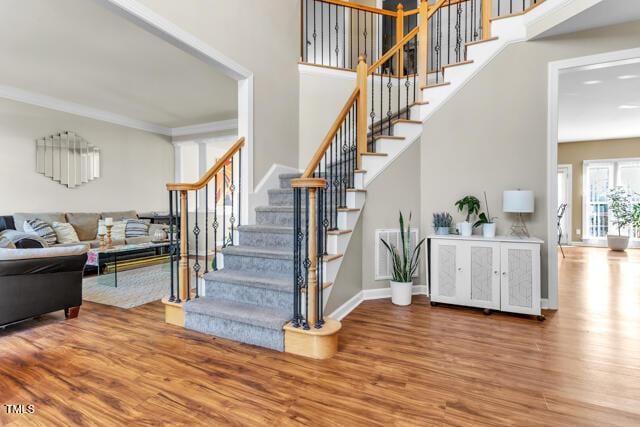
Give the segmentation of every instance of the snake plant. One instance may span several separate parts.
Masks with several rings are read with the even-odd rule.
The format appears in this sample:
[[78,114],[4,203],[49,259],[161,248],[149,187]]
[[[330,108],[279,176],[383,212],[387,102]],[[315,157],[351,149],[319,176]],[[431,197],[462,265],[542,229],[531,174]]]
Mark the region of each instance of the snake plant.
[[406,229],[403,215],[401,211],[399,216],[401,248],[396,248],[395,245],[389,243],[382,239],[381,240],[391,255],[393,262],[393,266],[392,281],[406,283],[411,282],[413,277],[419,266],[420,262],[420,256],[424,239],[417,243],[412,252],[411,247],[411,213],[410,213]]

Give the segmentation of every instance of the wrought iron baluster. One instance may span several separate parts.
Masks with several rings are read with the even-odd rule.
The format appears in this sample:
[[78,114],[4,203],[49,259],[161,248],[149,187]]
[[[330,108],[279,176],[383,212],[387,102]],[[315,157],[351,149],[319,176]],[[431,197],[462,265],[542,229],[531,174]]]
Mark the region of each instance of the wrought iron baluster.
[[[186,239],[187,255],[187,263],[189,263],[190,253],[190,241],[188,233],[189,227],[189,201],[188,194],[187,192],[186,207],[186,212],[183,212],[186,218],[186,227],[185,232],[186,236],[180,237]],[[187,282],[187,286],[186,301],[190,301],[191,288],[190,283],[191,285],[191,274],[186,274]]]
[[312,36],[313,40],[314,56],[314,60],[313,62],[317,64],[317,39],[316,18],[316,5],[317,1],[313,0],[313,31]]
[[176,296],[175,303],[181,303],[180,290],[180,280],[179,265],[181,257],[180,248],[180,240],[185,237],[182,235],[180,226],[181,222],[181,219],[184,214],[178,207],[182,205],[179,202],[179,194],[176,190],[174,199],[176,216],[176,221],[175,236],[176,238],[174,250],[175,252],[175,260],[176,264],[175,268],[176,274]]
[[[323,325],[322,314],[322,309],[323,303],[322,299],[323,277],[323,255],[325,251],[323,246],[324,240],[322,233],[323,228],[319,225],[323,223],[322,211],[321,209],[317,209],[315,214],[317,215],[316,222],[317,225],[316,230],[316,238],[317,246],[316,254],[317,276],[316,297],[315,299],[317,304],[316,309],[317,316],[315,328],[319,328]],[[316,191],[319,206],[321,205],[323,197],[323,189],[319,188]]]
[[293,193],[294,212],[293,225],[294,264],[293,273],[294,294],[293,297],[293,314],[292,325],[295,327],[299,327],[301,318],[300,307],[300,292],[302,284],[301,281],[302,277],[300,269],[301,232],[300,226],[301,214],[300,194],[301,190],[300,188],[294,188]]
[[335,50],[336,56],[336,66],[338,67],[340,66],[339,61],[339,51],[340,53],[339,44],[339,25],[338,6],[334,6],[335,10],[335,19],[336,23],[335,27],[336,39],[336,46]]
[[226,203],[227,185],[226,162],[223,167],[222,178],[222,196],[221,198],[223,211],[222,216],[222,246],[223,248],[227,246],[227,241],[226,218]]
[[199,298],[198,274],[200,270],[199,253],[199,236],[200,232],[198,216],[199,216],[198,190],[196,190],[194,194],[195,196],[195,223],[193,231],[195,238],[195,261],[193,267],[196,289],[195,298]]
[[232,246],[235,244],[235,240],[234,229],[236,220],[234,211],[235,185],[235,179],[234,174],[235,170],[234,163],[234,156],[232,156],[230,166],[230,175],[231,179],[229,187],[231,205],[230,206],[231,210],[231,214],[229,220],[230,232],[230,236],[229,245]]
[[241,226],[242,218],[241,201],[242,203],[242,150],[239,150],[238,153],[238,219],[237,217],[238,226]]
[[214,252],[212,262],[212,268],[214,272],[218,270],[217,250],[218,246],[217,235],[219,224],[217,212],[218,198],[218,178],[219,172],[214,175],[214,220],[212,224],[213,229],[214,233]]
[[205,233],[205,247],[204,254],[205,258],[204,267],[204,271],[205,275],[209,270],[208,265],[209,237],[209,216],[208,191],[209,185],[208,182],[205,186],[205,225],[204,229]]
[[309,304],[309,294],[308,296],[309,289],[308,285],[309,281],[309,268],[311,264],[309,257],[309,215],[313,214],[309,210],[309,190],[305,189],[305,211],[304,219],[305,217],[304,230],[305,239],[304,250],[305,253],[304,258],[304,267],[305,275],[304,286],[307,292],[306,299],[305,297],[306,306],[304,319],[303,326],[306,331],[310,329],[308,322]]
[[331,46],[331,8],[331,4],[328,4],[328,54],[329,66],[333,65],[332,64],[331,59],[331,51],[332,53]]
[[173,193],[174,193],[171,189],[169,192],[169,245],[170,267],[170,294],[169,301],[175,301],[174,284],[174,242],[173,229],[174,225],[173,218]]
[[391,130],[392,108],[392,96],[391,98],[392,90],[392,85],[393,87],[391,76],[391,69],[387,70],[388,80],[387,84],[388,92],[388,108],[387,115],[388,123],[388,127],[387,131],[388,135],[391,135]]

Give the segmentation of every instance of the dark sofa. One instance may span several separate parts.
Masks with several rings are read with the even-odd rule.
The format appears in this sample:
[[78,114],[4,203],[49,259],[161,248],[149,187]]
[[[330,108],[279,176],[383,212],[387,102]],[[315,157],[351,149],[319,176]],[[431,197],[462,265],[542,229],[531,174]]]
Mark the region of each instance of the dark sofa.
[[77,317],[82,301],[82,285],[83,271],[87,258],[85,245],[75,247],[34,249],[0,249],[0,326],[64,309],[67,318]]

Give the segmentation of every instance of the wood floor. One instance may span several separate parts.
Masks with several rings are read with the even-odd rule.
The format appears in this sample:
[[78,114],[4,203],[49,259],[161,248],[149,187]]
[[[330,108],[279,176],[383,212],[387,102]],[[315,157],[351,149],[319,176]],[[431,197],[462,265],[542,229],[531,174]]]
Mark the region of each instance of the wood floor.
[[640,425],[640,253],[614,254],[602,249],[567,248],[567,258],[561,261],[560,312],[547,312],[547,321],[503,314],[484,316],[480,310],[429,306],[426,297],[415,297],[412,307],[395,307],[387,300],[365,302],[344,321],[339,355],[326,362],[313,361],[182,330],[162,323],[162,308],[158,302],[129,311],[86,302],[78,319],[64,321],[60,313],[0,331],[0,404],[35,404],[34,415],[8,415],[0,405],[0,425],[253,425],[361,425],[576,426]]

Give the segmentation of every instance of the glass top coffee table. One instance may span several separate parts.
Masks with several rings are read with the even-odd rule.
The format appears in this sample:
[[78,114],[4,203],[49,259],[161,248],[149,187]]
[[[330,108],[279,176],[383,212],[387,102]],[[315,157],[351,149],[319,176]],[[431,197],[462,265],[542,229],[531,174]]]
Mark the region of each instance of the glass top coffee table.
[[128,270],[166,263],[170,262],[170,245],[169,241],[163,241],[161,242],[155,242],[114,246],[110,248],[93,248],[88,251],[87,265],[97,267],[98,275],[97,283],[108,286],[118,287],[118,271]]

